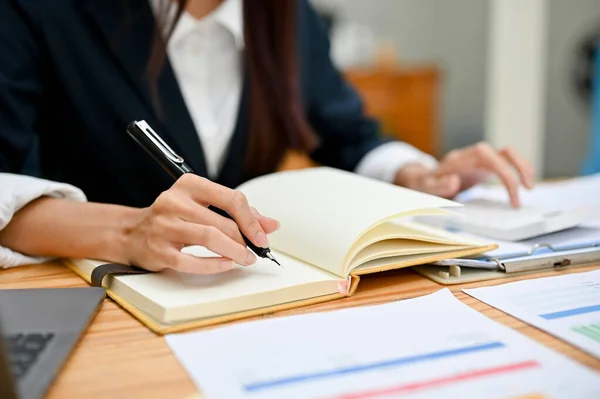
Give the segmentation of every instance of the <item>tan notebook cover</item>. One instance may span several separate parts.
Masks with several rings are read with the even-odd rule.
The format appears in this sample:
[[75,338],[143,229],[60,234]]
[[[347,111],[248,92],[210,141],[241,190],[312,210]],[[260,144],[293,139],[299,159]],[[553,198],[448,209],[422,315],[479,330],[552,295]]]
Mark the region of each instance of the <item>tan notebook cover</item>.
[[[184,275],[173,271],[129,276],[109,276],[102,282],[109,296],[156,333],[164,334],[256,316],[342,298],[355,293],[362,275],[430,263],[439,260],[473,255],[494,249],[496,245],[480,242],[411,221],[410,216],[444,214],[447,209],[461,205],[454,202],[362,177],[355,174],[327,168],[314,168],[298,171],[280,172],[252,180],[239,187],[251,204],[263,213],[280,221],[282,228],[270,236],[272,253],[283,265],[282,270],[268,261],[259,260],[256,265],[213,276]],[[80,259],[65,260],[67,265],[89,283],[92,269],[105,262]],[[215,256],[203,247],[190,246],[183,250],[195,256]]]

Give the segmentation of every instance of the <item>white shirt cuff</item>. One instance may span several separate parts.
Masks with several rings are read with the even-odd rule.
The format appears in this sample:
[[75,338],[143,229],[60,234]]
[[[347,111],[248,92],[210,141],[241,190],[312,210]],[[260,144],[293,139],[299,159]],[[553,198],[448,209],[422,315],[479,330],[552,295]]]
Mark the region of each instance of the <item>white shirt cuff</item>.
[[355,172],[362,175],[391,183],[393,182],[397,172],[403,167],[410,163],[420,163],[429,168],[435,169],[438,164],[436,159],[430,155],[423,152],[411,145],[403,142],[394,141],[379,146],[366,154],[356,167]]
[[[84,202],[87,200],[85,194],[79,189],[69,184],[59,183],[23,175],[0,173],[0,212],[0,230],[6,227],[16,212],[34,200],[43,196],[48,196]],[[52,259],[45,257],[34,257],[19,253],[5,247],[0,246],[0,268],[5,268],[18,266],[28,264],[40,263]]]

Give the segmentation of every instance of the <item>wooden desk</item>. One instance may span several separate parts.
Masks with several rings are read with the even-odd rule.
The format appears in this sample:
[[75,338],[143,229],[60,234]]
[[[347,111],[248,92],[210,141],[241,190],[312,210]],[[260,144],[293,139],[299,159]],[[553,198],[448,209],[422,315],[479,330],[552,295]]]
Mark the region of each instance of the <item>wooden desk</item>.
[[[111,300],[106,299],[100,312],[51,389],[48,399],[69,398],[125,398],[130,399],[153,398],[187,398],[195,393],[194,386],[162,338],[153,334]],[[400,270],[362,278],[360,286],[354,297],[277,314],[282,315],[337,309],[352,306],[382,303],[431,293],[444,287],[408,270]],[[600,361],[569,345],[547,334],[525,324],[460,292],[462,288],[497,284],[501,281],[470,284],[450,287],[461,301],[499,322],[511,327],[551,348],[593,368],[600,370]],[[0,271],[0,289],[85,286],[84,282],[68,269],[59,263],[46,264]],[[539,273],[536,277],[586,271],[600,268],[599,266],[579,268],[557,272]]]

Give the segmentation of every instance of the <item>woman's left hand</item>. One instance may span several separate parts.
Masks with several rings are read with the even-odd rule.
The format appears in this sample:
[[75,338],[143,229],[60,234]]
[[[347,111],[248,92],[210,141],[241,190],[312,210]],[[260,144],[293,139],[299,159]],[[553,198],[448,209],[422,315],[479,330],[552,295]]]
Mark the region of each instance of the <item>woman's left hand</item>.
[[[409,164],[402,168],[396,175],[395,183],[410,188],[450,199],[460,192],[485,180],[491,175],[497,175],[507,189],[511,203],[515,207],[519,207],[518,187],[521,182],[526,188],[531,189],[534,183],[534,170],[531,164],[510,147],[497,151],[486,143],[479,143],[471,146],[451,151],[440,161],[437,169],[431,170],[420,164]],[[516,170],[516,175],[512,170]]]

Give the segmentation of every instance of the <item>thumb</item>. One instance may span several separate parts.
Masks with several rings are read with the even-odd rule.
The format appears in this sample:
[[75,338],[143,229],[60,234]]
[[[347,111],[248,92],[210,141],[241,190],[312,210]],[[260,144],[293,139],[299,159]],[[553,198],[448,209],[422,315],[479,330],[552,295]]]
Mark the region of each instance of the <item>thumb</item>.
[[455,196],[459,193],[461,185],[460,177],[455,174],[447,174],[449,175],[435,176],[428,176],[424,182],[424,191],[430,194],[445,198],[451,198]]
[[251,207],[252,212],[265,232],[266,234],[270,234],[278,230],[280,226],[278,221],[274,219],[264,216],[258,212],[255,208]]

